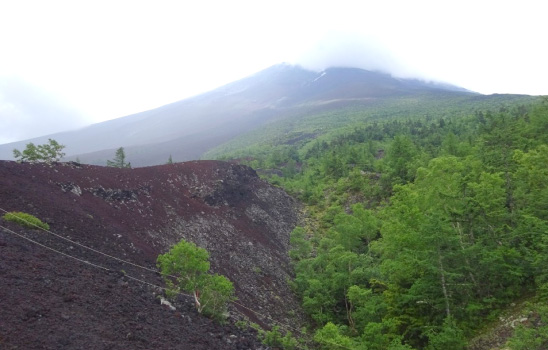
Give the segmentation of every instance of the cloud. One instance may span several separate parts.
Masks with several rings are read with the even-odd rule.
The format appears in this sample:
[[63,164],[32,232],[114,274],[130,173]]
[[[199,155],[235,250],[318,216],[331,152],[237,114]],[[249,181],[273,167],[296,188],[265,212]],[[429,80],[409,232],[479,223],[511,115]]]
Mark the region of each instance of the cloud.
[[79,112],[63,103],[47,92],[20,79],[19,78],[0,76],[0,124],[3,126],[0,129],[0,144],[46,135],[56,132],[79,128],[90,122]]
[[395,56],[393,52],[374,37],[356,33],[334,32],[332,31],[313,44],[305,53],[295,60],[295,63],[312,70],[321,71],[330,67],[351,67],[388,73],[398,76],[413,76],[413,69],[402,62]]

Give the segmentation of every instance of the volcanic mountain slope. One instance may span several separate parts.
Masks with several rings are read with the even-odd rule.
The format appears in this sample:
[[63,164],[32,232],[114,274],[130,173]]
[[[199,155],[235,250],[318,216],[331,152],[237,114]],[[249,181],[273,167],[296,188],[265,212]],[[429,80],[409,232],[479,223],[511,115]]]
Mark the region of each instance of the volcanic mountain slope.
[[68,156],[78,156],[84,163],[104,165],[107,159],[112,159],[115,148],[124,147],[128,158],[134,166],[152,165],[165,163],[171,154],[176,161],[198,159],[207,151],[249,131],[254,130],[275,120],[286,119],[296,119],[313,113],[356,106],[363,108],[382,100],[429,94],[436,96],[441,92],[459,97],[476,95],[453,86],[427,83],[415,80],[394,78],[388,74],[353,68],[331,68],[321,72],[310,71],[297,66],[281,64],[266,69],[248,77],[203,94],[144,112],[89,126],[82,129],[0,146],[0,159],[11,159],[13,148],[23,149],[29,141],[39,144],[47,142],[47,138],[53,138],[67,146],[65,150]]
[[[260,180],[251,168],[218,161],[199,161],[133,169],[123,169],[81,165],[74,163],[46,164],[22,164],[4,161],[0,163],[0,210],[27,212],[49,223],[52,232],[73,241],[69,242],[44,231],[27,229],[1,219],[0,223],[11,231],[0,229],[0,297],[3,315],[0,319],[0,348],[84,348],[89,349],[168,348],[201,349],[249,349],[260,348],[253,335],[230,326],[222,327],[200,316],[194,311],[191,300],[180,297],[178,311],[172,311],[158,301],[161,290],[135,281],[132,277],[157,285],[162,283],[157,274],[113,258],[154,269],[157,255],[166,251],[183,237],[210,251],[212,270],[228,277],[235,285],[239,305],[233,305],[231,313],[236,319],[244,313],[252,321],[270,325],[268,317],[294,326],[299,316],[299,306],[287,284],[291,271],[288,257],[289,233],[296,224],[296,202],[282,191]],[[41,246],[24,239],[15,233],[38,242]],[[82,244],[112,257],[84,248]],[[108,270],[92,266],[82,261],[104,267]],[[82,259],[77,261],[61,253]]]

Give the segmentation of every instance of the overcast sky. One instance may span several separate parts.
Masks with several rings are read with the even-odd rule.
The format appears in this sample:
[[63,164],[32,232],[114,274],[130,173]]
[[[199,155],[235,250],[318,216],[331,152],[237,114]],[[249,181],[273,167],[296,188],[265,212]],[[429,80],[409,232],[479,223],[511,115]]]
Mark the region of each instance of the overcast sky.
[[99,1],[45,1],[1,0],[0,8],[0,143],[10,142],[82,126],[146,110],[210,90],[281,62],[300,64],[306,68],[321,70],[330,66],[348,66],[386,71],[398,76],[423,78],[451,83],[481,93],[512,93],[548,95],[548,51],[546,47],[546,14],[544,2],[538,0],[504,1],[467,0],[455,1],[344,1],[284,1],[160,1]]

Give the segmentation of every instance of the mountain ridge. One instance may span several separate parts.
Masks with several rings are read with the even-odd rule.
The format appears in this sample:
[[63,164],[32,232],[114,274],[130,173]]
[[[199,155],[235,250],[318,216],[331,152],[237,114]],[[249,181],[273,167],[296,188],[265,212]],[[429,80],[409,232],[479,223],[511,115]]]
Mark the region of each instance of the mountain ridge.
[[208,150],[236,137],[242,133],[254,130],[276,119],[305,115],[310,105],[320,106],[324,109],[337,108],[379,99],[392,98],[411,94],[443,91],[456,94],[473,94],[468,92],[458,92],[432,84],[415,80],[396,78],[384,73],[366,71],[361,69],[333,67],[321,72],[310,71],[297,66],[282,64],[273,66],[247,77],[208,92],[150,110],[95,124],[73,131],[54,134],[0,146],[0,158],[12,160],[12,148],[23,148],[27,142],[44,143],[50,137],[66,145],[67,159],[75,159],[77,155],[82,162],[101,165],[110,158],[117,147],[125,147],[128,156],[134,166],[140,166],[160,164],[166,161],[170,154],[178,161],[200,158]]

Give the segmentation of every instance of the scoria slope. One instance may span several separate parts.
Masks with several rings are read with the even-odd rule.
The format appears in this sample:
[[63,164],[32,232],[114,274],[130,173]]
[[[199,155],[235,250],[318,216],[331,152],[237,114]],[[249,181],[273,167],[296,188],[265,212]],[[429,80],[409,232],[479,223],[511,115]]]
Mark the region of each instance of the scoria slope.
[[[291,271],[288,257],[289,233],[296,224],[296,202],[283,191],[262,181],[251,168],[219,161],[199,161],[133,169],[108,168],[67,163],[53,164],[20,164],[3,160],[0,164],[0,209],[10,211],[22,211],[36,216],[49,224],[52,232],[74,243],[40,230],[25,229],[0,219],[1,225],[11,230],[0,229],[0,298],[3,306],[0,321],[0,348],[54,348],[119,349],[136,348],[239,349],[261,347],[253,335],[229,326],[222,327],[198,315],[192,308],[192,302],[181,297],[178,310],[172,311],[159,302],[160,289],[134,281],[131,276],[156,285],[161,284],[158,274],[113,258],[154,269],[157,255],[166,251],[183,237],[210,251],[212,271],[228,276],[235,285],[239,304],[231,307],[232,320],[244,314],[254,322],[269,324],[268,318],[295,325],[299,307],[287,284]],[[41,246],[24,239],[15,233],[38,242]],[[108,269],[91,266],[83,261]],[[61,253],[83,260],[75,260]]]

